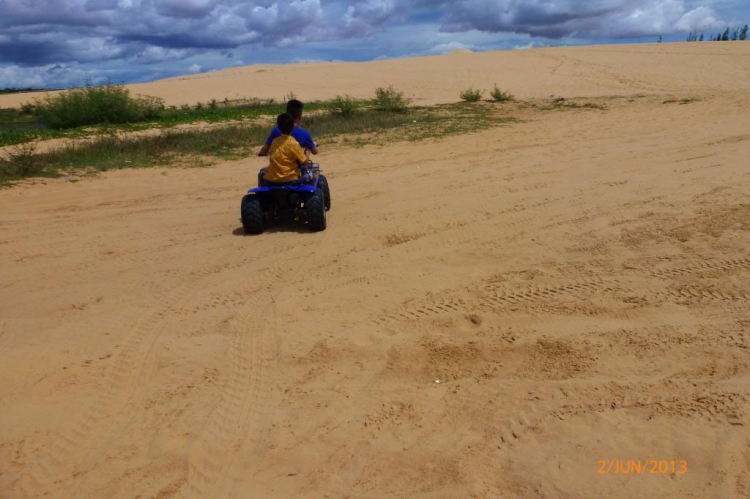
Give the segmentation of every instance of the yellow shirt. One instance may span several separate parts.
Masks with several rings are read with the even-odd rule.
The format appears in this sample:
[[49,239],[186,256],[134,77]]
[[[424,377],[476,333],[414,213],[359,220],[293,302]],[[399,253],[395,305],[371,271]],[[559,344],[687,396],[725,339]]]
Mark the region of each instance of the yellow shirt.
[[300,176],[299,165],[307,160],[304,151],[295,138],[289,135],[282,135],[274,139],[269,150],[270,164],[266,170],[264,175],[264,179],[272,182],[292,182],[297,180]]

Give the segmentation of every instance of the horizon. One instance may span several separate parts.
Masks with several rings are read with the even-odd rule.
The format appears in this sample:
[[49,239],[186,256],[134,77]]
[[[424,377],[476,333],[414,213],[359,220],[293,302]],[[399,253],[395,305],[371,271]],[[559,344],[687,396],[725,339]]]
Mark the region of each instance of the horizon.
[[[750,6],[739,0],[687,0],[639,1],[610,0],[604,9],[586,2],[569,0],[553,4],[535,0],[519,3],[497,0],[481,5],[471,2],[364,0],[350,4],[336,1],[294,0],[290,3],[219,0],[53,0],[0,0],[0,89],[51,90],[110,83],[131,84],[151,82],[163,79],[263,64],[289,64],[311,62],[361,62],[445,54],[458,50],[481,52],[537,48],[652,43],[663,37],[663,43],[684,42],[689,32],[705,33],[708,39],[727,27],[744,26],[750,18]],[[309,20],[301,29],[295,25],[301,19]]]

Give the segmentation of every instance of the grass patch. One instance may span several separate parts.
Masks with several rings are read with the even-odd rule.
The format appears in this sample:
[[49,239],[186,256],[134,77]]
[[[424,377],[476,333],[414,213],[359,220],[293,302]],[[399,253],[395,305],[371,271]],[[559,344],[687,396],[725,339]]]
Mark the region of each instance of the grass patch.
[[[164,109],[160,115],[144,122],[135,123],[107,124],[92,126],[82,126],[70,129],[26,130],[2,130],[2,124],[7,122],[0,118],[0,147],[9,146],[40,140],[89,137],[98,135],[107,136],[115,132],[127,132],[151,129],[166,129],[187,124],[253,120],[266,116],[276,116],[285,111],[287,105],[256,99],[244,99],[215,101],[194,106],[170,107]],[[331,102],[310,102],[305,105],[305,113],[328,110],[333,106]],[[19,110],[12,110],[18,114]]]
[[461,92],[459,94],[462,101],[469,102],[479,102],[482,98],[484,93],[485,92],[477,89],[471,89],[471,88]]
[[606,110],[607,108],[605,105],[588,102],[584,103],[574,102],[569,101],[561,97],[553,99],[552,104],[554,108],[581,109],[591,109]]
[[31,115],[22,111],[22,110],[14,108],[0,108],[0,125],[7,124],[27,123],[34,122],[34,117]]
[[[137,168],[192,163],[214,159],[233,159],[253,154],[268,136],[270,126],[236,124],[207,130],[170,131],[159,135],[144,137],[124,138],[113,135],[100,137],[83,144],[62,146],[49,152],[35,153],[31,145],[18,146],[8,158],[0,159],[0,183],[10,183],[25,177],[56,176],[64,172],[80,174],[123,168]],[[385,113],[375,109],[362,109],[355,114],[346,116],[340,113],[330,112],[306,116],[304,125],[323,147],[339,142],[360,147],[367,145],[440,138],[445,136],[468,133],[501,125],[515,120],[508,118],[500,118],[493,116],[491,107],[458,104],[425,108],[409,108],[408,112],[396,113]]]
[[363,103],[347,95],[348,96],[338,96],[330,102],[330,111],[333,113],[338,114],[344,117],[351,117],[356,113],[358,109],[362,107]]
[[496,102],[509,102],[515,99],[514,95],[509,91],[502,91],[496,84],[493,89],[490,93],[491,98]]
[[561,97],[554,97],[550,100],[542,103],[536,102],[526,102],[523,105],[532,107],[541,111],[560,110],[599,110],[604,111],[609,109],[605,104],[603,104],[592,102],[581,102],[571,101]]
[[700,99],[696,98],[685,98],[683,99],[670,99],[663,102],[663,104],[668,104],[677,103],[681,105],[684,105],[700,101]]

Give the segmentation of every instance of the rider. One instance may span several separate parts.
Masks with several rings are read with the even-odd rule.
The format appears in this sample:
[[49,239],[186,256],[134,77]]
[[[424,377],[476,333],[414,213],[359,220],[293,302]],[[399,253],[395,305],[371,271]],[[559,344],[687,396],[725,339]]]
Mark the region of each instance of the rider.
[[[317,145],[313,140],[311,134],[300,126],[301,124],[304,106],[302,102],[296,99],[292,99],[287,104],[287,113],[293,117],[295,125],[295,129],[291,134],[303,148],[309,150],[312,154],[317,155],[318,151]],[[258,156],[267,156],[274,140],[282,134],[277,125],[272,131],[266,142],[259,151]]]
[[283,113],[277,117],[277,127],[279,134],[272,142],[269,148],[268,153],[270,157],[270,164],[263,174],[262,178],[264,182],[275,183],[283,183],[294,182],[300,178],[300,165],[304,164],[307,160],[304,150],[293,136],[293,132],[295,129],[295,121],[292,115],[288,113]]

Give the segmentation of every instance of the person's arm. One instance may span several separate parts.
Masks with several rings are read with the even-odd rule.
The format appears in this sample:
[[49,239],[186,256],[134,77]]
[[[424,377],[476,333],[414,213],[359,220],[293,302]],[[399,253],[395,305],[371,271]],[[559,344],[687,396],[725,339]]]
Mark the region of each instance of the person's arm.
[[281,134],[275,126],[265,143],[262,147],[258,153],[258,156],[262,157],[264,156],[268,156],[271,145],[274,139],[278,137]]
[[317,145],[314,141],[310,133],[306,131],[305,141],[304,142],[303,146],[309,150],[313,155],[317,155],[318,154],[318,150]]
[[307,161],[307,157],[304,150],[300,145],[296,144],[294,145],[297,147],[293,147],[293,151],[295,155],[295,159],[297,160],[298,164],[298,165],[302,165],[306,163]]

